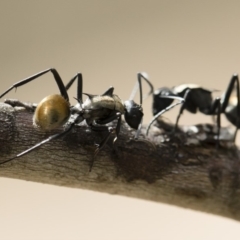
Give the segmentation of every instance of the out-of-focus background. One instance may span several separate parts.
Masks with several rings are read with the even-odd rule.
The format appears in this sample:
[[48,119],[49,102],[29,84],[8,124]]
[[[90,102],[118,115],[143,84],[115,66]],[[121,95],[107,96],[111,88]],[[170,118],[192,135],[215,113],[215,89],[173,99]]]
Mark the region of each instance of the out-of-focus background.
[[[204,0],[200,1],[184,0],[180,1],[154,0],[123,0],[119,1],[101,0],[69,0],[15,1],[9,0],[0,2],[0,93],[17,81],[47,68],[54,67],[59,71],[65,83],[77,72],[82,72],[84,77],[84,92],[100,94],[111,85],[115,87],[115,91],[124,101],[128,98],[136,80],[136,72],[146,71],[155,87],[172,86],[184,83],[195,83],[210,89],[218,89],[216,96],[225,90],[232,74],[240,71],[240,1]],[[157,203],[77,189],[72,189],[9,179],[0,178],[0,239],[36,239],[150,239],[227,239],[240,239],[239,223],[228,219]],[[18,98],[24,101],[38,102],[46,95],[59,92],[52,77],[49,73],[48,75],[9,93],[6,98]],[[181,124],[212,122],[212,118],[199,113],[195,115],[185,112],[180,121]],[[151,97],[144,102],[145,124],[151,120]],[[75,104],[76,86],[69,91],[72,104]],[[178,110],[173,110],[167,116],[173,123]],[[222,125],[229,125],[226,120]]]

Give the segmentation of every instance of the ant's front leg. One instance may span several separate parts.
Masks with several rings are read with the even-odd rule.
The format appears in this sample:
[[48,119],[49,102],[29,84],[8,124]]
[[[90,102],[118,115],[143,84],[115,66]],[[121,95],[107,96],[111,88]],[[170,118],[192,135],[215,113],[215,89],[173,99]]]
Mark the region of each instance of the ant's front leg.
[[159,117],[164,113],[168,111],[176,106],[180,104],[183,104],[185,101],[185,99],[181,97],[177,96],[173,96],[169,95],[170,96],[159,96],[159,98],[163,98],[163,99],[165,98],[178,100],[180,102],[174,103],[176,104],[172,104],[162,110],[155,115],[149,124],[146,129],[146,136],[148,135],[149,131],[149,130],[151,126],[157,119]]

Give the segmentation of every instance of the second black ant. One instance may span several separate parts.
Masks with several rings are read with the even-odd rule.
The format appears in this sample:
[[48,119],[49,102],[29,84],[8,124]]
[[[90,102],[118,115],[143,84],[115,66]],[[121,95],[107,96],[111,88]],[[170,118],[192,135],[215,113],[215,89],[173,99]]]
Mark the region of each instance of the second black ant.
[[[148,126],[147,133],[152,123],[159,117],[160,113],[170,105],[174,101],[171,99],[162,99],[162,97],[167,96],[176,96],[183,97],[185,100],[181,107],[175,123],[175,129],[177,129],[178,123],[181,115],[185,109],[192,113],[196,114],[198,110],[202,113],[206,115],[217,115],[217,141],[219,142],[221,124],[220,117],[220,113],[225,113],[226,117],[232,124],[236,126],[236,130],[233,138],[235,142],[235,140],[238,128],[240,128],[240,97],[239,80],[238,75],[233,75],[229,83],[226,91],[222,97],[213,99],[212,95],[212,91],[199,86],[194,84],[185,84],[171,88],[166,87],[155,90],[153,96],[153,105],[152,109],[154,117]],[[236,92],[236,96],[230,96],[235,88]]]

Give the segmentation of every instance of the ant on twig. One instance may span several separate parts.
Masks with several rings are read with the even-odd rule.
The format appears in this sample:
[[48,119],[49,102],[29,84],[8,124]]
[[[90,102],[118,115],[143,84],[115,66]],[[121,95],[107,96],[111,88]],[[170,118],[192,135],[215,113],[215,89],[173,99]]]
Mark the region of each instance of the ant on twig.
[[[140,92],[140,104],[135,103],[133,99],[136,93],[136,89],[134,89],[129,100],[123,102],[116,94],[112,94],[115,88],[111,87],[101,95],[95,95],[83,93],[82,88],[83,83],[82,74],[78,73],[64,86],[63,82],[56,69],[50,68],[31,76],[16,83],[0,95],[1,98],[13,89],[26,84],[49,72],[52,73],[61,94],[55,94],[45,97],[36,107],[32,105],[32,110],[34,111],[33,124],[44,131],[55,129],[62,126],[67,122],[67,126],[64,131],[53,135],[42,141],[30,148],[7,160],[0,163],[3,164],[13,160],[26,154],[46,143],[54,139],[62,137],[71,131],[75,125],[85,120],[88,126],[95,131],[108,131],[107,136],[98,144],[94,154],[93,160],[88,171],[91,171],[94,162],[94,158],[107,142],[113,132],[116,136],[114,141],[116,141],[120,131],[121,121],[121,116],[124,115],[127,124],[132,128],[137,130],[134,138],[138,138],[141,128],[143,118],[142,99],[142,78],[146,81],[150,87],[150,91],[148,95],[152,94],[153,90],[152,84],[149,81],[142,73],[138,73],[137,75]],[[77,97],[78,103],[74,106],[70,106],[68,94],[67,92],[75,81],[77,79]],[[117,124],[115,128],[104,125],[111,122],[117,118]],[[86,94],[88,97],[83,103],[82,94]]]

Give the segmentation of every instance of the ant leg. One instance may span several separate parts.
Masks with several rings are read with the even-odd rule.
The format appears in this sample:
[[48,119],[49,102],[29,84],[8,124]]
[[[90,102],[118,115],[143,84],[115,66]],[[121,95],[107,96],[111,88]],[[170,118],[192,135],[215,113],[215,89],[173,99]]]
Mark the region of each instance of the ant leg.
[[219,145],[220,138],[221,122],[221,112],[222,114],[221,105],[222,107],[221,103],[221,99],[219,98],[215,98],[213,102],[210,110],[207,114],[208,115],[215,115],[216,113],[217,117],[217,144],[216,146],[218,149]]
[[65,86],[66,91],[68,91],[72,85],[75,81],[77,78],[77,98],[78,102],[82,103],[81,104],[83,103],[82,98],[83,82],[82,74],[81,73],[77,73]]
[[121,115],[122,114],[118,113],[115,115],[115,119],[118,118],[118,120],[116,128],[106,126],[92,125],[91,124],[91,129],[95,131],[108,131],[108,133],[104,139],[99,143],[101,144],[97,144],[97,147],[94,153],[93,159],[90,166],[89,171],[90,173],[93,166],[95,159],[95,158],[100,151],[105,145],[108,141],[111,135],[111,134],[115,133],[116,135],[116,136],[113,141],[113,143],[115,143],[118,137],[120,131],[121,123]]
[[140,93],[140,104],[141,106],[143,101],[142,86],[142,78],[147,82],[150,88],[150,90],[146,97],[144,97],[144,99],[148,97],[148,96],[152,94],[154,89],[152,84],[151,83],[143,74],[144,73],[138,73],[137,76],[138,79],[134,87],[130,96],[129,100],[133,100],[135,96],[138,89],[139,89]]
[[233,75],[230,81],[224,96],[222,100],[222,111],[223,113],[228,105],[229,100],[232,92],[234,88],[235,82],[237,85],[237,95],[239,95],[239,82],[238,75]]
[[217,142],[216,146],[218,149],[220,140],[221,120],[221,112],[222,114],[221,106],[222,106],[221,102],[221,98],[215,98],[212,103],[210,108],[209,111],[205,112],[207,111],[203,112],[207,115],[217,115],[217,121],[216,119],[217,125]]
[[71,131],[75,123],[75,122],[71,124],[67,129],[62,132],[51,136],[44,140],[32,147],[13,157],[5,161],[1,162],[0,161],[0,165],[11,161],[22,156],[27,154],[35,149],[48,142],[54,139],[59,138],[64,136],[69,132]]
[[236,87],[237,95],[237,102],[238,100],[237,107],[237,121],[236,128],[234,136],[234,143],[237,135],[237,134],[240,122],[240,93],[239,80],[237,75],[237,81],[236,79],[237,85],[237,89]]
[[174,129],[175,132],[177,130],[178,124],[180,117],[182,114],[184,110],[187,103],[189,96],[190,91],[191,93],[191,89],[188,89],[185,93],[183,99],[184,97],[184,101],[181,107],[178,115],[176,121]]
[[141,129],[143,120],[143,117],[142,117],[137,130],[135,134],[134,140],[135,138],[135,140],[138,139]]
[[91,126],[91,129],[95,131],[108,131],[108,133],[106,137],[101,141],[97,148],[95,152],[95,155],[102,149],[108,140],[111,134],[114,133],[116,134],[116,136],[114,140],[114,144],[115,143],[118,137],[120,132],[121,122],[121,115],[119,115],[117,116],[118,120],[117,124],[115,128],[113,127],[104,126],[94,125]]
[[114,115],[113,115],[102,121],[97,121],[97,124],[106,124],[111,122],[116,119],[118,119],[118,121],[116,127],[116,139],[115,137],[114,142],[116,141],[118,136],[120,132],[121,124],[121,113],[117,112],[115,112]]
[[[101,129],[101,131],[107,130],[108,132],[107,136],[99,143],[101,144],[97,144],[97,147],[95,151],[93,156],[92,161],[90,164],[89,168],[89,172],[91,172],[93,165],[95,161],[95,159],[100,150],[103,148],[109,139],[111,134],[113,133],[114,129],[115,128],[105,126],[105,129]],[[98,131],[100,130],[99,128]],[[96,130],[95,128],[94,130]]]
[[101,144],[96,144],[97,147],[94,153],[92,161],[89,167],[89,172],[91,172],[93,165],[95,161],[95,159],[97,155],[100,151],[105,145],[109,139],[111,135],[114,131],[114,128],[110,127],[106,127],[105,130],[109,131],[108,132],[107,136],[99,143]]
[[218,109],[217,112],[217,143],[216,147],[219,148],[220,137],[221,121],[221,100],[220,98],[216,98],[215,101],[217,106],[215,107]]
[[236,82],[237,86],[236,89],[237,95],[237,118],[236,125],[234,124],[236,127],[235,133],[234,136],[234,143],[236,138],[237,133],[240,123],[240,93],[239,80],[238,75],[233,75],[228,86],[227,91],[226,91],[224,96],[222,100],[221,108],[221,112],[223,113],[227,107],[229,102],[230,97],[235,85]]
[[147,137],[150,128],[154,121],[160,116],[167,111],[168,111],[176,106],[185,102],[185,99],[177,96],[161,96],[161,98],[168,98],[172,99],[179,100],[179,102],[171,105],[167,107],[158,113],[156,114],[147,127],[146,131],[146,135]]
[[69,101],[69,98],[66,90],[62,80],[56,69],[52,68],[45,70],[38,73],[20,81],[16,83],[8,89],[2,94],[0,95],[0,99],[1,98],[14,88],[20,87],[21,86],[43,75],[49,72],[51,72],[52,73],[60,91],[61,95],[68,101]]

